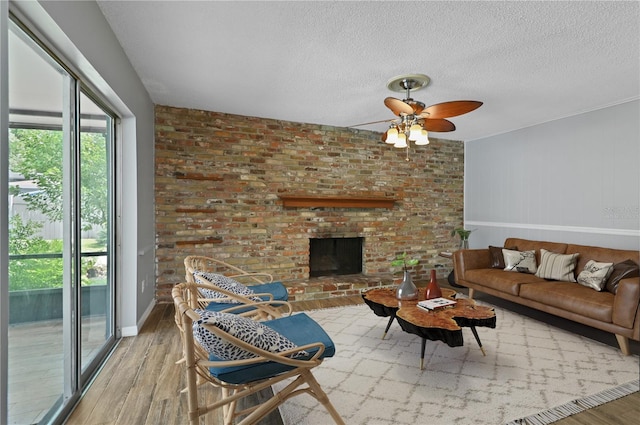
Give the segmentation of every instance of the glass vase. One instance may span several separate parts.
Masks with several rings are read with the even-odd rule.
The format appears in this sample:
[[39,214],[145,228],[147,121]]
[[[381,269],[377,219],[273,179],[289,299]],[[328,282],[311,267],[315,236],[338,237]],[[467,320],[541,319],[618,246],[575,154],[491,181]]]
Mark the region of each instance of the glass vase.
[[460,239],[459,249],[461,250],[464,249],[469,249],[469,240],[467,239]]
[[397,299],[402,300],[414,300],[418,298],[418,289],[412,281],[410,272],[405,270],[404,273],[403,279],[396,291],[396,295]]

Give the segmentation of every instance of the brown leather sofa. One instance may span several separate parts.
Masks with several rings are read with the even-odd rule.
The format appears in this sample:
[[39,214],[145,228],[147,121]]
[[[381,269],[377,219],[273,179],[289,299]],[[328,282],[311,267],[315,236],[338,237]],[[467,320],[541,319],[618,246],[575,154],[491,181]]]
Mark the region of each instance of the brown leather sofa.
[[[606,331],[614,333],[622,352],[630,355],[629,338],[640,341],[640,277],[625,278],[619,281],[615,294],[606,290],[600,292],[575,282],[555,281],[540,278],[532,274],[509,271],[492,267],[492,257],[489,248],[456,251],[453,255],[455,277],[458,284],[469,288],[469,297],[472,298],[476,290]],[[640,265],[639,251],[613,249],[598,247],[512,238],[507,238],[503,247],[514,247],[519,251],[535,250],[537,264],[540,265],[540,249],[560,254],[568,254],[579,253],[575,273],[577,277],[589,260],[604,262],[620,263],[630,259]]]

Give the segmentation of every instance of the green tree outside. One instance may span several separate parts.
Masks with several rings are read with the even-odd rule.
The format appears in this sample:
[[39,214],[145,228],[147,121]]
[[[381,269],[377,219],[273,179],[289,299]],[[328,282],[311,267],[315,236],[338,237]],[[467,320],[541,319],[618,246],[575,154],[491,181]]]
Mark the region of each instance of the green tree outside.
[[[10,169],[35,182],[39,190],[24,197],[29,210],[42,212],[51,222],[61,222],[63,215],[63,170],[62,161],[63,135],[61,131],[25,129],[10,129],[9,155]],[[81,137],[81,161],[82,165],[81,188],[81,209],[83,230],[89,230],[94,226],[106,226],[108,216],[106,146],[104,134],[82,132]],[[10,290],[14,290],[61,287],[63,283],[63,267],[62,258],[50,259],[12,259],[9,266]],[[43,226],[39,223],[31,221],[24,223],[18,215],[10,218],[9,251],[11,256],[49,253],[62,254],[62,240],[46,240],[36,235]],[[82,260],[82,276],[83,284],[91,283],[86,276],[86,271],[94,266],[95,261],[91,257]],[[98,242],[100,246],[94,248],[106,250],[106,238]],[[20,188],[10,187],[11,194],[17,195]],[[97,283],[105,280],[99,278]]]

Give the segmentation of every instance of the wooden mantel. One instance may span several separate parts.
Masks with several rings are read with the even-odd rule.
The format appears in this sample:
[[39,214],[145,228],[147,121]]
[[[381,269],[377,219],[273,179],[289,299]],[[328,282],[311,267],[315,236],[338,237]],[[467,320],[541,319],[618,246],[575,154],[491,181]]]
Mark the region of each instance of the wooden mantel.
[[382,208],[393,209],[396,199],[384,197],[348,196],[318,195],[280,195],[279,197],[283,202],[284,208],[295,207],[327,207],[350,208]]

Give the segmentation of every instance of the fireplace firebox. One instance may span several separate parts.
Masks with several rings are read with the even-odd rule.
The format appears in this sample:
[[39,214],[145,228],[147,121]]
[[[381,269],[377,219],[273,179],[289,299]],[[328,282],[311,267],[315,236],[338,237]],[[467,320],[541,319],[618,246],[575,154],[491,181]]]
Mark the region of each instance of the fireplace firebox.
[[362,273],[362,262],[363,256],[362,251],[364,238],[360,237],[354,237],[352,238],[310,238],[310,244],[309,267],[310,269],[309,276],[312,277],[338,275],[357,274]]

